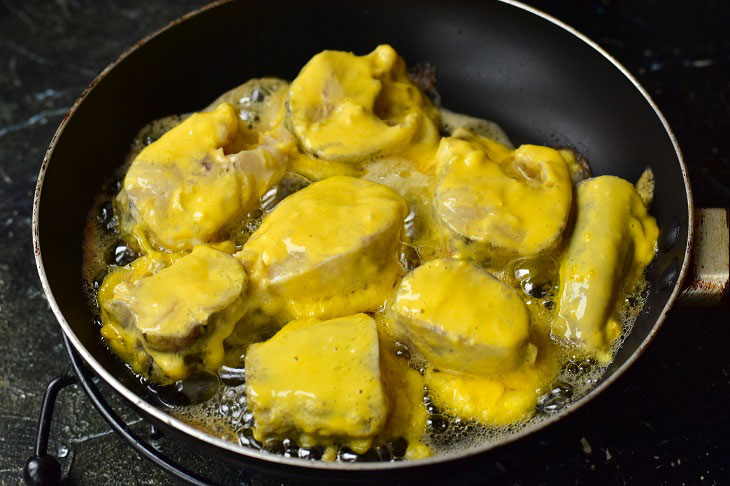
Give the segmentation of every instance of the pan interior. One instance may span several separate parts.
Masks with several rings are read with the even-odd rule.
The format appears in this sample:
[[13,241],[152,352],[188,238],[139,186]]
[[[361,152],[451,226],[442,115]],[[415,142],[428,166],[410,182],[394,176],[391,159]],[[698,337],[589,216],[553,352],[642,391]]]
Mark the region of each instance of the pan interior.
[[170,114],[188,112],[205,106],[220,93],[249,78],[270,75],[292,80],[311,55],[324,49],[350,50],[362,55],[381,43],[391,43],[408,62],[428,61],[436,66],[441,102],[450,109],[499,122],[516,144],[527,142],[555,146],[573,146],[590,161],[595,175],[614,174],[634,182],[648,165],[656,177],[656,190],[652,211],[661,229],[679,227],[677,241],[666,251],[660,251],[647,272],[652,291],[633,329],[602,380],[607,380],[646,343],[671,296],[675,283],[667,276],[682,269],[687,242],[689,209],[683,174],[674,145],[656,112],[635,85],[600,53],[569,32],[529,12],[504,3],[456,4],[443,8],[438,1],[396,4],[376,3],[366,8],[342,3],[318,3],[314,5],[284,2],[276,8],[261,2],[229,2],[204,11],[148,40],[107,71],[77,106],[52,147],[37,204],[39,245],[48,286],[69,330],[101,368],[145,401],[152,401],[148,391],[103,347],[82,289],[81,263],[84,220],[101,184],[120,165],[136,132],[148,121]]

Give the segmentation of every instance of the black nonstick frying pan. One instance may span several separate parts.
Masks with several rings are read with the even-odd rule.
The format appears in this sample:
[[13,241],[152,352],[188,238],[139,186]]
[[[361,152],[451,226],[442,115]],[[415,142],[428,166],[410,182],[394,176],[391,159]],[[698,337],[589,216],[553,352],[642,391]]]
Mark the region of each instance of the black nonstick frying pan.
[[[39,272],[47,297],[70,343],[86,364],[150,421],[198,447],[232,461],[289,474],[367,480],[377,477],[421,479],[433,471],[453,471],[508,450],[564,425],[574,413],[619,377],[645,348],[659,328],[669,307],[677,300],[690,265],[695,220],[690,187],[678,145],[664,119],[646,93],[624,69],[590,41],[560,23],[520,4],[509,2],[375,2],[366,6],[344,2],[240,2],[219,3],[186,17],[134,47],[100,75],[82,95],[59,127],[43,163],[34,202],[34,245]],[[575,405],[538,425],[490,445],[416,462],[351,464],[310,462],[254,451],[216,438],[176,420],[154,405],[155,399],[102,344],[82,290],[81,255],[84,221],[99,187],[122,162],[133,136],[147,121],[167,115],[198,110],[222,92],[249,78],[270,75],[291,79],[312,55],[326,48],[367,53],[380,43],[391,43],[408,62],[428,61],[436,66],[441,101],[448,109],[498,121],[514,141],[574,147],[590,161],[595,174],[614,174],[634,182],[647,165],[653,168],[656,180],[655,201],[651,210],[662,230],[658,253],[647,273],[652,288],[646,306],[602,381]],[[714,295],[721,294],[721,282],[715,282]],[[707,295],[695,284],[695,296]]]

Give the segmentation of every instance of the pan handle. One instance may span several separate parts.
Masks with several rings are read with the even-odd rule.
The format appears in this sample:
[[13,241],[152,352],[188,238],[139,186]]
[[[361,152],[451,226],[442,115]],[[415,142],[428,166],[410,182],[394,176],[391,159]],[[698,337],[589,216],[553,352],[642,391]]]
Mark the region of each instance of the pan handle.
[[689,270],[684,282],[682,291],[679,297],[679,302],[684,305],[699,306],[714,306],[728,303],[728,295],[730,291],[729,277],[730,261],[730,242],[729,213],[727,208],[707,208],[695,210],[694,242]]

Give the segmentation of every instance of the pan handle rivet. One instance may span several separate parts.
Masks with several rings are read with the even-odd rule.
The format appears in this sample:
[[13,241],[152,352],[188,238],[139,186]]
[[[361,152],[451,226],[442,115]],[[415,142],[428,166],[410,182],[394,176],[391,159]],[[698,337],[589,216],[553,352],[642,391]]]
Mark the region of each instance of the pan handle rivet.
[[663,252],[667,252],[673,248],[677,242],[680,230],[680,225],[678,216],[675,215],[661,230],[658,240],[658,249]]
[[679,267],[678,262],[678,258],[674,257],[665,267],[661,272],[657,280],[657,288],[661,291],[667,290],[673,286],[676,280],[677,275]]

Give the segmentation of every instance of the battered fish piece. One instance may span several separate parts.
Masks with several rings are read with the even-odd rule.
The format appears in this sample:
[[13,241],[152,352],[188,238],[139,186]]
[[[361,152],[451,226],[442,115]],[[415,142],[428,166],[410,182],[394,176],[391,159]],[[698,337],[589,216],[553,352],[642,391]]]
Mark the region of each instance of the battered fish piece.
[[575,227],[561,261],[558,317],[551,323],[553,335],[567,340],[604,362],[610,360],[608,349],[621,332],[621,326],[618,320],[617,298],[623,285],[628,293],[639,280],[644,269],[654,257],[658,232],[655,220],[648,212],[634,186],[629,182],[614,176],[601,176],[583,181],[578,185],[576,198],[577,216]]
[[[173,381],[184,378],[191,371],[184,361],[186,355],[200,354],[203,369],[215,372],[223,362],[223,341],[232,331],[235,324],[244,313],[247,281],[242,265],[229,253],[207,246],[198,246],[189,254],[182,256],[148,255],[137,260],[128,267],[123,267],[106,276],[99,293],[99,298],[104,326],[101,331],[110,346],[123,356],[139,351],[137,344],[141,345],[167,379]],[[137,356],[136,361],[142,369],[135,370],[144,374],[145,356]]]
[[531,326],[528,310],[515,289],[501,282],[476,265],[458,260],[444,259],[427,262],[410,273],[402,281],[392,311],[395,337],[415,348],[426,360],[424,382],[430,396],[440,409],[454,416],[488,425],[505,425],[530,418],[534,414],[538,398],[555,378],[559,369],[558,357],[546,332]]
[[388,414],[386,395],[381,382],[378,337],[375,321],[364,313],[325,321],[307,318],[291,322],[268,341],[251,345],[246,354],[246,395],[255,420],[254,437],[258,440],[289,438],[306,447],[321,445],[345,444],[358,453],[364,453],[385,424]]
[[194,114],[145,148],[133,161],[125,177],[123,187],[117,198],[117,205],[121,212],[122,231],[138,240],[148,240],[159,248],[174,251],[188,250],[197,245],[217,241],[224,230],[241,218],[245,210],[252,208],[264,192],[279,179],[287,161],[286,155],[273,144],[238,152],[246,143],[240,136],[238,115],[232,105],[223,102],[214,112]]
[[336,51],[324,51],[314,56],[304,67],[290,86],[288,98],[291,128],[306,152],[323,159],[356,162],[375,155],[392,154],[406,149],[418,151],[418,144],[438,145],[438,112],[427,98],[408,78],[405,63],[391,46],[382,45],[366,56],[356,56],[351,53]]
[[237,255],[243,263],[264,309],[272,315],[279,315],[283,321],[307,316],[329,318],[377,310],[391,293],[401,270],[397,260],[397,250],[407,210],[403,199],[389,188],[373,182],[344,176],[338,176],[314,183],[283,200],[264,220]]
[[528,359],[528,343],[530,327],[530,317],[526,306],[515,289],[501,282],[479,267],[469,262],[450,259],[441,259],[427,262],[409,273],[401,282],[393,306],[394,333],[413,345],[431,365],[441,370],[480,375],[499,373],[516,368]]
[[451,137],[442,139],[436,158],[440,172],[435,201],[437,214],[451,235],[454,256],[485,260],[488,265],[500,264],[511,258],[537,255],[555,247],[559,242],[568,220],[572,196],[571,177],[564,159],[555,149],[525,144],[515,150],[483,137],[477,136],[466,130],[460,129]]

